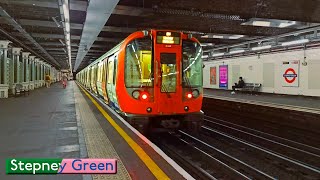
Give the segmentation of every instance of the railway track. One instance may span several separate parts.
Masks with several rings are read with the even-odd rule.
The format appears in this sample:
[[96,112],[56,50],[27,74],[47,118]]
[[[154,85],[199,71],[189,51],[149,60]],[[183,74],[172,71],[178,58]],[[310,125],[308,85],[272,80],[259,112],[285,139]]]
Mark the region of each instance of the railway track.
[[320,141],[318,137],[320,135],[318,130],[320,126],[319,120],[320,116],[317,114],[302,112],[285,109],[274,108],[255,105],[243,103],[232,102],[215,99],[205,98],[203,105],[203,111],[206,112],[206,115],[217,117],[222,119],[226,119],[230,122],[238,124],[275,135],[296,141],[313,146],[319,147]]
[[157,137],[157,144],[175,160],[192,174],[197,179],[320,179],[320,148],[312,146],[249,128],[216,118],[205,116],[205,121],[201,133],[195,136],[181,130],[165,134]]
[[[264,170],[276,178],[284,179],[282,178],[299,179],[320,179],[320,148],[312,146],[266,133],[252,129],[226,121],[208,116],[205,116],[205,119],[202,134],[203,137],[208,143],[217,145],[218,144],[223,147],[228,149],[233,148],[236,150],[230,150],[234,155],[260,169],[266,169]],[[225,146],[221,145],[224,141]],[[266,167],[271,164],[273,166]]]
[[[273,149],[272,151],[277,151],[284,154],[289,157],[291,156],[295,159],[303,158],[305,160],[301,160],[313,165],[314,166],[320,167],[320,148],[312,146],[281,137],[277,136],[264,132],[233,123],[217,118],[212,117],[208,116],[205,116],[204,123],[208,127],[207,129],[213,128],[221,132],[229,132],[227,133],[236,137],[241,138],[245,140],[253,142],[258,145],[262,147],[266,147],[269,149]],[[275,145],[283,149],[275,148]]]
[[[176,161],[190,173],[194,178],[199,179],[251,179],[251,177],[247,176],[240,171],[236,169],[219,159],[213,156],[193,141],[187,140],[186,138],[182,138],[182,135],[186,135],[194,138],[193,136],[182,131],[179,132],[167,134],[155,137],[152,137],[152,141],[156,143],[159,147]],[[225,155],[231,157],[230,155]]]

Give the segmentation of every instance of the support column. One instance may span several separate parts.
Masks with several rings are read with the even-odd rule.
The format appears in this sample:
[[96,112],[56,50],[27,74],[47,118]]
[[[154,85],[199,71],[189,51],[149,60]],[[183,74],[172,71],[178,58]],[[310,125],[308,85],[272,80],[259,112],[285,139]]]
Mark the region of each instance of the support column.
[[34,80],[35,84],[35,88],[39,88],[39,58],[35,58],[35,62],[33,63],[35,63],[34,68],[35,66],[35,82]]
[[9,65],[9,61],[7,57],[8,47],[9,43],[11,43],[10,41],[4,40],[0,40],[0,98],[8,98],[9,84],[9,69],[8,71]]
[[56,71],[54,67],[50,66],[50,75],[54,80],[55,82],[58,81],[56,75]]
[[10,76],[11,74],[9,88],[10,89],[12,94],[15,94],[15,90],[16,84],[20,84],[20,53],[22,49],[22,48],[13,47],[12,50],[12,57],[10,65],[11,69],[10,67]]
[[29,76],[29,88],[30,90],[34,90],[35,86],[35,75],[34,77],[35,71],[34,65],[35,61],[34,63],[35,59],[35,56],[29,56],[29,73],[30,71]]
[[29,70],[30,72],[29,65],[29,58],[30,52],[24,52],[22,53],[23,63],[23,77],[22,84],[25,89],[28,89],[29,87]]
[[41,87],[45,86],[44,75],[44,61],[40,61],[39,65],[40,67],[40,81]]

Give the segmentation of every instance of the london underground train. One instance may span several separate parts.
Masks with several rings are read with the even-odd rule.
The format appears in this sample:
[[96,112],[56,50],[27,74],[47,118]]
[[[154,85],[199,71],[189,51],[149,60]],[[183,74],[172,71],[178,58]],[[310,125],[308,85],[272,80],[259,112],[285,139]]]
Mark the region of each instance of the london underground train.
[[200,44],[196,39],[189,34],[175,31],[163,30],[135,31],[119,44],[86,67],[79,72],[76,76],[77,81],[97,96],[126,119],[132,125],[141,132],[145,133],[153,128],[168,129],[185,129],[196,133],[200,129],[203,119],[203,112],[201,111],[203,95],[202,51]]

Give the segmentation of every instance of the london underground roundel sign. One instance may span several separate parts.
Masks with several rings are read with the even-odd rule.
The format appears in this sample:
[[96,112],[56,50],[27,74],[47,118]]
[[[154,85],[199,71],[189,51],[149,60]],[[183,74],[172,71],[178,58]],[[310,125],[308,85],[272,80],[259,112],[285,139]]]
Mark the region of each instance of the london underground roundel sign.
[[293,68],[288,68],[283,75],[284,78],[287,83],[292,83],[296,80],[297,76],[298,76]]

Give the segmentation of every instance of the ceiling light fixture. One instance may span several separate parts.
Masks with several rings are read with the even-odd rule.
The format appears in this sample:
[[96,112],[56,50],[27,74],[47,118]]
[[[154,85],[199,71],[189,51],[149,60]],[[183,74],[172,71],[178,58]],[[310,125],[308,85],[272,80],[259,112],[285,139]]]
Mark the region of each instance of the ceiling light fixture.
[[[63,14],[64,24],[65,37],[67,49],[68,59],[70,70],[72,70],[71,57],[71,44],[70,27],[70,23],[69,0],[61,0]],[[60,10],[61,12],[61,7]]]
[[59,22],[57,21],[55,17],[52,17],[53,21],[56,23],[57,27],[60,27],[61,26]]
[[269,27],[271,24],[271,22],[267,21],[253,21],[252,24],[254,26],[258,26]]
[[282,28],[291,26],[296,24],[296,21],[290,21],[286,22],[283,22],[279,24],[279,27]]
[[255,47],[254,47],[250,50],[256,51],[260,50],[269,49],[273,46],[270,45],[265,46]]
[[245,52],[245,50],[243,49],[239,50],[236,50],[228,52],[231,54],[235,54]]
[[201,43],[200,45],[203,47],[210,46],[214,46],[214,44],[212,43]]
[[215,54],[210,55],[213,57],[216,57],[225,55],[225,53],[217,53]]
[[212,38],[223,39],[224,37],[225,36],[219,35],[213,35]]
[[238,39],[244,37],[244,35],[233,35],[228,37],[230,38],[228,39]]
[[287,42],[285,42],[280,45],[284,46],[287,46],[299,44],[307,43],[311,40],[307,39],[300,39],[302,40],[298,40]]
[[65,45],[65,44],[60,38],[59,41],[64,47]]

